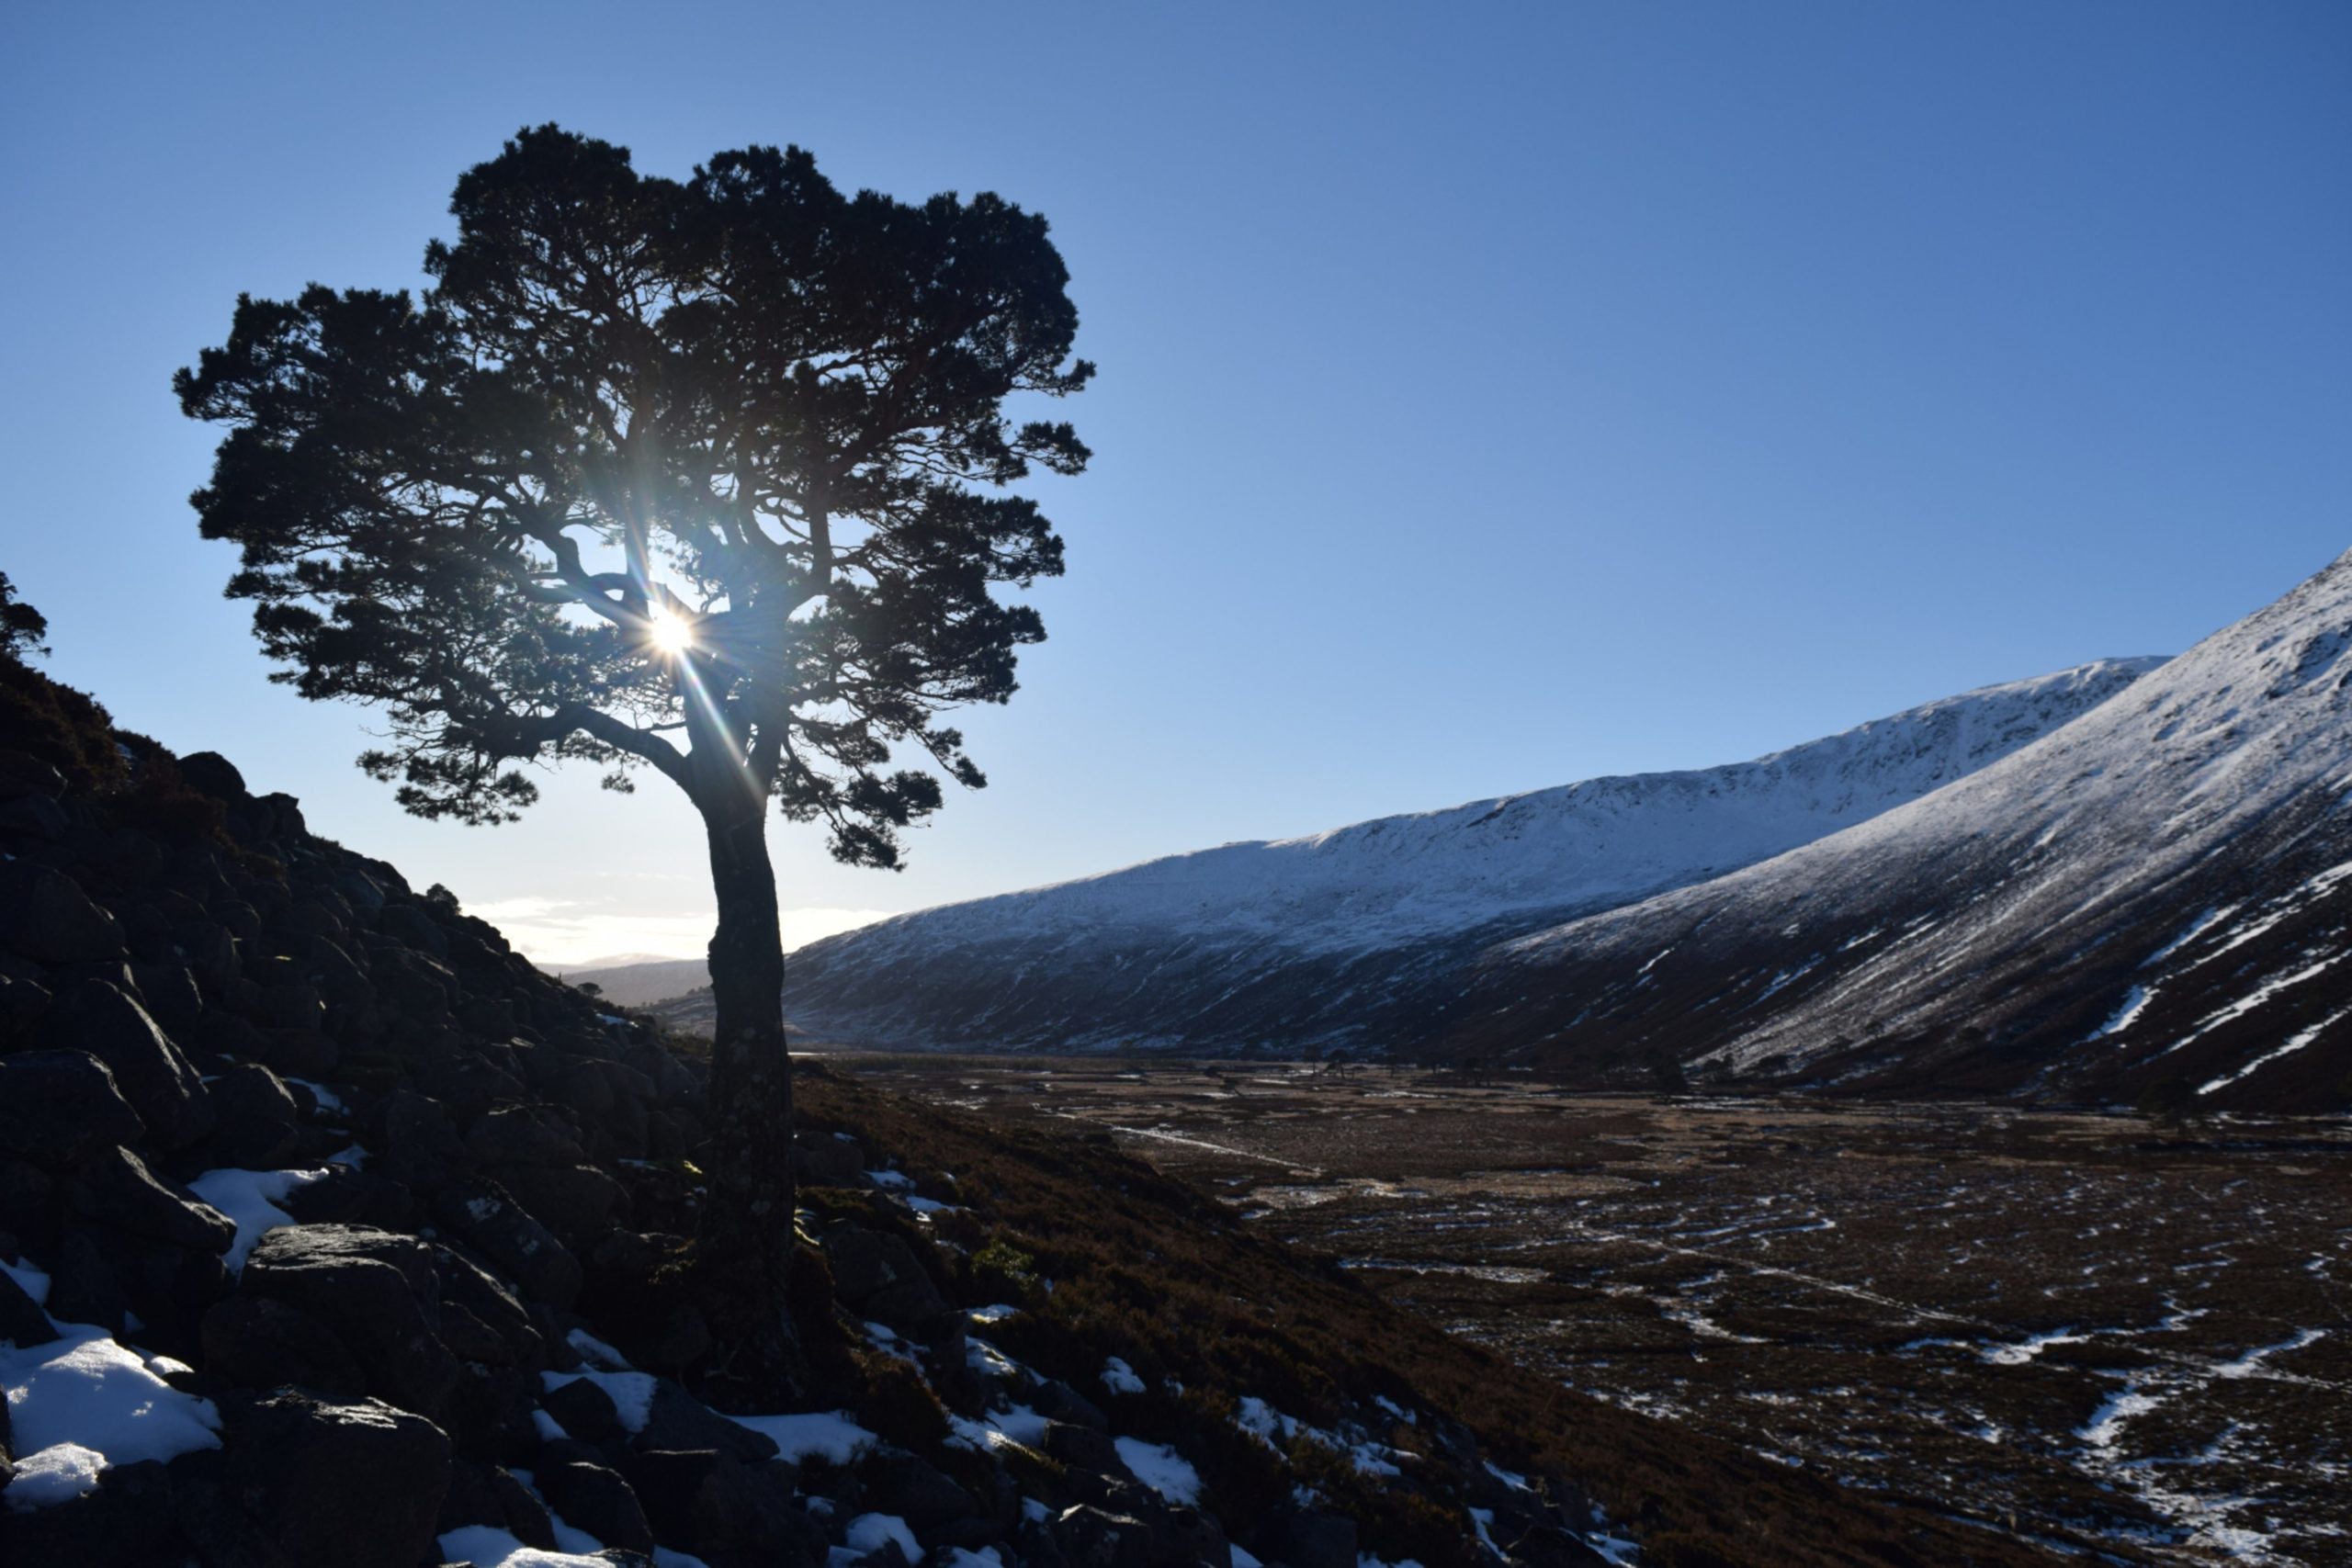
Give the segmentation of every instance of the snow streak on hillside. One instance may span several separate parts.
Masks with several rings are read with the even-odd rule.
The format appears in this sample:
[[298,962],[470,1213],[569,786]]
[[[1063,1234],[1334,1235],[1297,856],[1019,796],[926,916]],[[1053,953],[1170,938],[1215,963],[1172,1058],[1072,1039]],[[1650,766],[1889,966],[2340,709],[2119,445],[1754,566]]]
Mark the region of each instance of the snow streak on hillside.
[[1106,875],[902,917],[803,949],[787,966],[793,1019],[823,1038],[878,1044],[1079,1047],[1129,1042],[1204,1049],[1294,1048],[1330,1042],[1387,1043],[1426,1022],[1433,987],[1458,990],[1462,966],[1488,943],[1723,874],[1871,818],[1992,764],[2109,699],[2163,661],[2113,660],[1948,698],[1752,761],[1701,771],[1607,778],[1283,840],[1243,843],[1164,859]]
[[2290,1107],[2324,1101],[2344,1072],[2352,1003],[2352,819],[2343,808],[2352,768],[2352,553],[2283,599],[2207,639],[2105,705],[1973,775],[1874,818],[1725,876],[1521,938],[1489,954],[1481,986],[1449,1030],[1455,1045],[1606,1070],[1667,1055],[1742,1074],[1785,1073],[1811,1081],[1906,1089],[1969,1089],[2119,1099],[2175,1075],[2216,1103]]

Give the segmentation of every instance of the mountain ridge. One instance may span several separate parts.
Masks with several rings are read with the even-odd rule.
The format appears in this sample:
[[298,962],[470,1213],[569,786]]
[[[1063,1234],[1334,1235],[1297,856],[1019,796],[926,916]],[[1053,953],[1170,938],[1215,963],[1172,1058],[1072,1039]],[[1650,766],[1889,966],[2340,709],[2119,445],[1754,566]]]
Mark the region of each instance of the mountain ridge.
[[[1731,1072],[1913,1090],[1929,1085],[2112,1100],[2177,1074],[2212,1104],[2281,1107],[2328,1096],[2352,1032],[2335,1029],[2352,998],[2335,966],[2352,949],[2330,894],[2352,871],[2352,825],[2340,810],[2352,772],[2352,551],[2278,601],[2216,632],[2114,700],[1971,776],[1872,819],[1717,879],[1519,938],[1490,954],[1449,1033],[1453,1046],[1590,1069],[1607,1056],[1663,1055]],[[2247,1083],[2265,1052],[2275,1084]],[[2289,1057],[2325,1039],[2326,1046],[2283,1071]]]
[[787,1003],[796,1024],[822,1039],[885,1046],[1040,1045],[1082,1048],[1129,1043],[1188,1049],[1296,1049],[1371,1043],[1426,1020],[1428,989],[1496,942],[1732,871],[1904,803],[2002,757],[2128,687],[2163,660],[2109,660],[1946,697],[1754,760],[1707,769],[1599,778],[1282,840],[1248,841],[1155,860],[1112,873],[892,918],[802,948],[787,961]]

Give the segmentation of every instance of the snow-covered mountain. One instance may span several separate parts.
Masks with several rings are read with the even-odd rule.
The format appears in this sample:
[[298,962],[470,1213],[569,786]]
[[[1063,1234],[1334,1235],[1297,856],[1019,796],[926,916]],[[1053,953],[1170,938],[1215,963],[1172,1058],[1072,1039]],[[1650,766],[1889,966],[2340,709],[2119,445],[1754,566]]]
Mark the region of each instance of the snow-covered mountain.
[[907,915],[798,950],[787,962],[787,1009],[797,1025],[824,1040],[893,1046],[1081,1049],[1124,1043],[1198,1050],[1298,1049],[1330,1044],[1404,1046],[1425,1037],[1477,956],[1495,943],[1723,874],[1874,818],[1994,763],[2115,696],[2164,661],[2111,660],[1948,698],[1749,762],[1698,771],[1607,778],[1283,840],[1242,843],[1163,859],[1102,876]]
[[2070,1100],[2128,1100],[2174,1077],[2211,1107],[2324,1108],[2352,1091],[2352,552],[2293,592],[2137,681],[2120,695],[1995,763],[1915,801],[1741,871],[1513,940],[1484,955],[1479,981],[1442,1031],[1446,1048],[1593,1073],[1635,1073],[1672,1058],[1694,1068],[1867,1089],[2035,1092]]

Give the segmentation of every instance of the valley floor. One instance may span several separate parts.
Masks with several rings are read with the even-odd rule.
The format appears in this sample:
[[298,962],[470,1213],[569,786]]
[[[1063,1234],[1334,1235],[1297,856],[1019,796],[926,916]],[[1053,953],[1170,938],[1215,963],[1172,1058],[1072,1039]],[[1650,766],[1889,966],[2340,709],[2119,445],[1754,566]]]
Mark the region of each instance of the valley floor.
[[1265,1231],[1340,1261],[1394,1302],[1599,1399],[1736,1442],[1770,1458],[1943,1515],[2067,1548],[2137,1562],[2352,1562],[2352,1122],[2233,1119],[2169,1134],[2132,1118],[2021,1112],[2006,1107],[1623,1097],[1566,1093],[1532,1081],[1385,1069],[1072,1058],[831,1057],[868,1081],[999,1117],[1070,1119],[1113,1131],[1128,1150],[1214,1190]]

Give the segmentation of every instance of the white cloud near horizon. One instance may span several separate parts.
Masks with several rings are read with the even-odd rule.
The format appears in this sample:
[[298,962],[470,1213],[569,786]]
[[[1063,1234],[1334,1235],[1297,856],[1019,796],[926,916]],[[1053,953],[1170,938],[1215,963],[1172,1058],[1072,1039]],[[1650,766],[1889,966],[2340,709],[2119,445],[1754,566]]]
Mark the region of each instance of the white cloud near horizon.
[[[715,923],[714,913],[664,914],[629,912],[580,900],[534,897],[521,897],[468,905],[465,911],[496,925],[514,946],[542,968],[581,968],[606,959],[698,958],[704,955]],[[887,918],[893,910],[816,907],[780,910],[786,951]]]

